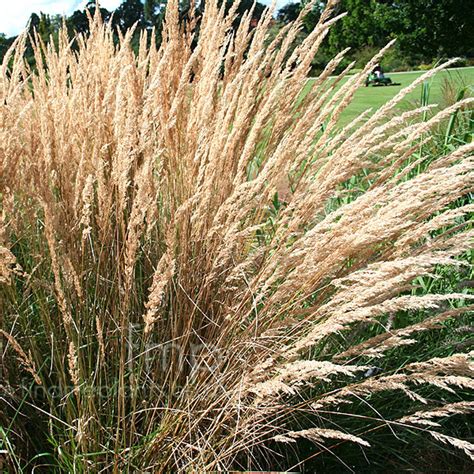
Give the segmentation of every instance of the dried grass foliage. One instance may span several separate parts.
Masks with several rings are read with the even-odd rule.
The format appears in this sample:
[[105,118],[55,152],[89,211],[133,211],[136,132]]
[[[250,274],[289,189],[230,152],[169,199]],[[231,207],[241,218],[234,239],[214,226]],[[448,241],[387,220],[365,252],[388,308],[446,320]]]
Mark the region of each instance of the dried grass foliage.
[[[360,435],[318,426],[294,431],[294,398],[316,417],[322,408],[385,391],[400,390],[412,400],[426,403],[415,387],[427,383],[444,390],[473,389],[470,355],[461,354],[406,365],[400,372],[361,376],[371,366],[366,357],[383,357],[388,350],[416,342],[417,333],[433,329],[473,307],[438,313],[446,300],[467,304],[472,297],[465,293],[406,295],[415,277],[430,274],[437,265],[459,265],[456,257],[472,248],[473,231],[467,225],[453,228],[472,211],[472,204],[453,209],[448,206],[473,190],[474,143],[431,161],[418,175],[410,172],[429,157],[413,158],[421,140],[454,110],[471,106],[472,98],[464,100],[422,122],[423,108],[390,118],[390,112],[417,84],[451,62],[427,73],[362,123],[338,130],[336,121],[379,56],[337,89],[330,77],[343,55],[334,58],[306,95],[301,95],[312,59],[333,21],[331,1],[313,33],[288,58],[286,54],[301,25],[301,18],[267,45],[271,8],[252,32],[248,14],[236,32],[231,34],[232,11],[227,17],[214,0],[207,2],[196,47],[192,47],[196,18],[180,24],[176,0],[168,3],[162,46],[158,51],[144,34],[136,57],[130,47],[130,32],[115,45],[112,31],[97,18],[91,21],[91,34],[71,42],[63,30],[56,46],[35,43],[37,70],[33,71],[22,61],[26,38],[21,36],[4,60],[0,77],[0,196],[2,207],[0,234],[0,276],[8,314],[21,310],[25,298],[35,300],[40,308],[25,319],[16,334],[43,327],[43,334],[28,357],[12,336],[2,331],[27,370],[44,383],[74,388],[64,403],[50,400],[50,416],[62,418],[75,432],[78,453],[107,452],[93,466],[121,469],[130,462],[157,469],[229,469],[244,458],[259,465],[257,453],[274,440],[292,442],[303,436],[320,444],[324,438],[368,444]],[[399,311],[426,309],[427,319],[347,346],[344,350],[322,351],[313,361],[308,355],[330,339]],[[470,405],[460,402],[425,412],[414,411],[395,423],[418,425],[466,411]],[[106,401],[82,394],[81,389],[117,383],[117,393]],[[472,444],[432,431],[434,438],[472,454]],[[130,326],[144,324],[130,359]],[[271,204],[275,191],[285,189],[285,203],[276,211]],[[200,366],[191,365],[191,348],[199,345]],[[169,343],[166,369],[161,368],[162,349]],[[13,273],[23,284],[12,288]],[[359,186],[351,188],[346,185],[355,176]],[[151,341],[160,349],[148,350]]]

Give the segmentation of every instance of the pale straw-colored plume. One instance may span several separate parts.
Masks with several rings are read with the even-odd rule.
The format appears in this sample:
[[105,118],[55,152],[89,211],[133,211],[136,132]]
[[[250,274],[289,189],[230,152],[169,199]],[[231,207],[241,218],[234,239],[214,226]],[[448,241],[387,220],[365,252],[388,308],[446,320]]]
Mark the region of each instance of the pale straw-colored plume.
[[[359,456],[376,456],[372,441],[381,430],[403,430],[423,441],[427,429],[435,442],[472,454],[472,445],[439,423],[443,417],[466,417],[474,384],[469,342],[452,328],[469,325],[474,295],[470,288],[449,281],[471,280],[474,143],[436,147],[437,136],[449,119],[472,111],[473,99],[467,98],[443,110],[429,105],[400,113],[399,104],[423,82],[454,62],[449,60],[403,88],[382,108],[365,113],[342,128],[341,117],[371,68],[383,56],[389,45],[361,71],[349,76],[353,63],[338,75],[346,51],[335,56],[316,79],[307,81],[312,61],[336,17],[334,1],[330,1],[315,30],[293,49],[310,3],[295,22],[271,37],[274,6],[267,10],[255,28],[248,12],[236,26],[236,1],[229,13],[219,0],[206,0],[203,15],[192,6],[188,17],[180,13],[178,0],[168,1],[159,48],[154,33],[116,32],[97,15],[90,19],[90,33],[71,37],[65,28],[47,45],[32,37],[35,68],[23,59],[30,39],[21,35],[6,55],[0,71],[0,305],[7,342],[5,382],[13,391],[21,376],[54,388],[38,399],[33,390],[15,410],[39,417],[37,434],[18,429],[22,436],[52,441],[54,449],[33,442],[30,460],[47,451],[58,466],[91,472],[202,472],[256,469],[287,470],[306,461],[303,448],[311,440],[316,453],[337,453],[338,446],[356,442]],[[6,426],[20,419],[15,411]]]
[[297,432],[291,431],[283,435],[278,435],[274,437],[275,441],[284,442],[295,442],[297,438],[305,438],[321,444],[325,438],[340,440],[346,440],[357,443],[364,446],[371,446],[366,441],[356,436],[345,433],[335,430],[314,428],[312,429],[302,430]]
[[7,341],[12,350],[15,352],[17,359],[20,363],[32,376],[34,380],[38,385],[42,384],[40,377],[38,375],[35,363],[31,355],[27,355],[14,337],[6,332],[2,329],[0,329],[0,333]]

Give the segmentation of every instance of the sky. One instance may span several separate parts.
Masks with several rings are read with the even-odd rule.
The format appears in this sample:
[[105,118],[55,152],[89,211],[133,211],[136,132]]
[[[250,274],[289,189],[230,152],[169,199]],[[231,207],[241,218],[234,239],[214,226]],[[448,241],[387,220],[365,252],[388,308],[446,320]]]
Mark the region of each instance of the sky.
[[[37,13],[41,12],[51,14],[69,15],[76,10],[80,8],[87,3],[87,0],[0,0],[0,32],[6,34],[6,36],[12,36],[18,34],[26,25],[31,13]],[[121,2],[121,0],[102,0],[101,5],[108,9],[115,9]]]
[[[54,14],[69,15],[76,10],[84,6],[88,0],[0,0],[0,33],[4,33],[7,37],[18,34],[26,25],[31,13],[37,13],[41,12],[49,14]],[[115,9],[121,2],[121,0],[101,0],[101,5],[109,10]],[[280,7],[289,2],[287,0],[277,0],[277,7]],[[269,4],[271,0],[260,0],[262,3]]]

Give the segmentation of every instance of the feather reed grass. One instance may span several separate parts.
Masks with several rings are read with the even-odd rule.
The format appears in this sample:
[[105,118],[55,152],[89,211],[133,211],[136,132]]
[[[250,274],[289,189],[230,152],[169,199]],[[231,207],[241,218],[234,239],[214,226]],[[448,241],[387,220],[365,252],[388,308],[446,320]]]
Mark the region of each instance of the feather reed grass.
[[[249,13],[233,31],[234,10],[227,15],[216,0],[207,0],[204,16],[180,22],[177,0],[169,1],[160,49],[144,32],[137,55],[130,49],[131,30],[115,43],[113,30],[98,17],[91,19],[90,35],[71,38],[62,30],[55,45],[32,38],[37,66],[32,71],[23,59],[27,38],[21,35],[6,56],[0,74],[0,194],[2,213],[0,240],[0,277],[5,345],[3,396],[13,411],[5,411],[15,449],[9,451],[13,470],[43,451],[52,465],[73,472],[165,471],[291,468],[285,449],[306,438],[321,452],[330,453],[336,444],[353,442],[370,451],[363,424],[343,425],[351,416],[351,404],[363,399],[375,409],[375,398],[407,397],[402,412],[370,411],[366,425],[396,429],[405,426],[473,457],[472,444],[443,431],[438,419],[466,414],[473,409],[467,395],[473,388],[472,352],[438,356],[422,350],[395,367],[389,354],[418,344],[418,336],[438,330],[472,313],[470,290],[416,293],[413,282],[442,268],[460,268],[472,246],[471,203],[458,204],[473,191],[474,147],[472,142],[435,157],[416,154],[421,141],[451,113],[471,107],[473,99],[464,99],[423,121],[429,106],[397,115],[390,114],[409,91],[451,62],[426,73],[374,114],[341,130],[337,119],[382,53],[340,87],[329,77],[344,56],[336,55],[306,95],[302,94],[311,61],[334,20],[331,0],[313,33],[290,54],[290,49],[302,23],[302,16],[268,45],[267,35],[274,9],[269,8],[252,31]],[[33,434],[22,428],[25,414],[37,420]],[[349,411],[335,420],[326,414],[336,406]],[[26,384],[29,388],[23,404],[14,395]],[[392,326],[398,315],[414,316]],[[297,450],[297,466],[304,462],[305,454]],[[38,447],[38,438],[51,440]]]

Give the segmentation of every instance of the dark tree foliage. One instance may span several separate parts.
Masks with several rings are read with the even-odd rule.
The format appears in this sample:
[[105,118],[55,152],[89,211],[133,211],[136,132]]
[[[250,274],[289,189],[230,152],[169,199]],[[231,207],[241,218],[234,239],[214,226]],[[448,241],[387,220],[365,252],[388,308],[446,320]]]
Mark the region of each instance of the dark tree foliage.
[[[366,47],[382,48],[391,38],[398,38],[397,47],[400,53],[410,58],[412,62],[427,61],[442,57],[463,56],[474,58],[474,0],[340,0],[337,10],[338,13],[347,12],[346,16],[333,26],[330,32],[327,47],[331,53],[335,53],[348,46],[357,51]],[[316,24],[319,16],[313,11],[304,21],[307,30],[311,31]],[[282,21],[288,21],[281,17]]]
[[[254,5],[254,0],[240,0],[240,3],[237,9],[236,14],[236,18],[233,24],[233,28],[237,28],[241,21],[245,12],[251,10]],[[266,7],[265,5],[257,1],[256,0],[254,9],[252,15],[252,19],[254,23],[260,19]],[[219,6],[225,1],[225,9],[227,13],[234,3],[233,0],[219,0]],[[205,8],[205,0],[201,0],[196,10],[198,15],[202,15]]]
[[139,0],[126,0],[115,10],[115,15],[117,23],[123,32],[137,24],[137,28],[143,28],[145,25],[145,20],[144,7],[143,3]]
[[40,18],[36,13],[32,13],[28,22],[29,28],[29,34],[31,34],[36,30],[38,30],[40,23]]
[[70,29],[79,33],[84,33],[89,31],[89,21],[85,12],[85,11],[76,10],[68,19],[67,23]]
[[[66,21],[71,36],[73,32],[86,33],[89,31],[89,20],[86,11],[87,8],[92,18],[96,13],[96,4],[94,0],[90,0],[86,5],[85,9],[75,11]],[[100,13],[102,18],[105,22],[109,21],[112,15],[113,14],[104,8],[100,8]]]
[[[237,16],[235,26],[237,26],[240,22],[245,12],[251,9],[254,4],[254,0],[241,0],[241,1],[237,10]],[[265,10],[266,6],[258,1],[255,4],[255,6],[252,17],[253,20],[259,20]],[[233,3],[233,0],[227,0],[227,7],[229,10]]]
[[351,48],[358,49],[365,46],[381,46],[387,43],[389,34],[380,20],[377,14],[377,10],[378,4],[377,0],[341,0],[339,7],[339,12],[348,12],[348,14],[334,26],[330,33],[329,40],[331,47],[333,51],[338,51],[350,45]]
[[409,55],[426,59],[441,57],[465,56],[474,58],[474,0],[391,0],[378,3],[377,15],[385,31],[392,32],[392,36],[397,37],[402,51]]
[[6,53],[10,47],[12,45],[15,38],[14,37],[10,38],[8,38],[3,34],[0,33],[0,58],[3,58]]
[[[349,12],[346,16],[333,26],[315,62],[323,65],[331,56],[350,45],[354,57],[366,50],[381,48],[393,37],[398,39],[395,51],[413,65],[445,57],[462,56],[474,59],[474,0],[340,0],[336,13]],[[166,8],[167,0],[123,0],[120,6],[113,12],[100,8],[102,18],[108,22],[112,16],[114,29],[119,28],[122,32],[136,24],[136,30],[132,39],[132,45],[137,45],[140,32],[154,28],[157,33],[157,42],[160,42],[163,18]],[[29,34],[36,30],[45,42],[55,37],[62,21],[60,17],[33,13],[29,21]],[[303,7],[310,0],[303,0],[299,2],[289,3],[281,8],[276,17],[276,28],[295,20]],[[74,32],[87,33],[89,29],[89,22],[85,9],[76,11],[65,20],[70,34]],[[313,30],[326,3],[326,0],[319,0],[303,21],[302,35],[306,35]],[[245,12],[253,7],[253,0],[242,0],[238,8],[234,28],[238,26]],[[3,35],[0,39],[0,61],[14,39]],[[187,14],[194,4],[189,0],[180,0],[181,20],[185,21]],[[252,27],[260,18],[265,8],[262,3],[256,2],[252,17]],[[205,0],[200,0],[195,8],[198,19],[205,7]],[[94,16],[96,7],[95,0],[89,0],[86,6]],[[233,0],[220,0],[225,3],[227,10],[232,6]]]
[[144,19],[147,24],[148,25],[152,25],[155,23],[157,14],[157,3],[159,3],[155,0],[145,0],[144,5]]
[[285,24],[296,20],[301,12],[301,7],[302,7],[301,3],[289,3],[284,6],[278,11],[277,16],[277,20]]
[[45,39],[49,37],[53,32],[52,24],[50,16],[41,12],[40,15],[40,19],[38,27],[38,32],[43,39]]

